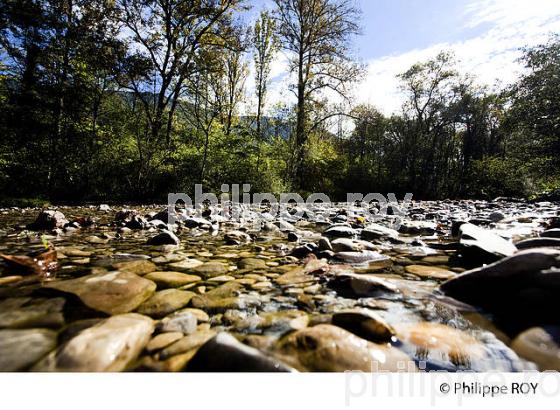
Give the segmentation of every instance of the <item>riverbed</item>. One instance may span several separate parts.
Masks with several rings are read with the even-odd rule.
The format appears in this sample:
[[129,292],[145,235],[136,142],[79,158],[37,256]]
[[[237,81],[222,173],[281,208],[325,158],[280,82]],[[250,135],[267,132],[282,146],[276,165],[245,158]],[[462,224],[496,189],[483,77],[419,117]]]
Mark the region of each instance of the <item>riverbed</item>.
[[[90,206],[0,210],[0,252],[5,256],[0,266],[0,371],[408,371],[511,371],[544,370],[560,366],[556,304],[560,255],[556,231],[559,227],[560,204],[547,202],[537,203],[506,201],[452,201],[412,202],[402,213],[375,214],[370,207],[345,204],[314,208],[314,218],[299,215],[296,208],[275,215],[263,207],[244,208],[240,219],[230,220],[218,206],[195,216],[194,210],[181,210],[177,223],[168,226],[165,207],[158,205],[136,206]],[[512,266],[522,266],[521,273],[508,277]]]

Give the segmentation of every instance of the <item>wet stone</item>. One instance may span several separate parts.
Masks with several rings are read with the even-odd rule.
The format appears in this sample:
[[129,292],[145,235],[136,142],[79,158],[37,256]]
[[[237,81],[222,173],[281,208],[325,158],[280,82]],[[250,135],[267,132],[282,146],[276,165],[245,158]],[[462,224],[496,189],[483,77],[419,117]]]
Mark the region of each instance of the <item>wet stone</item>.
[[375,251],[367,250],[356,252],[353,251],[349,252],[340,252],[336,253],[335,257],[345,262],[350,263],[359,264],[369,262],[374,262],[386,260],[390,258]]
[[41,298],[33,299],[29,297],[23,298],[11,298],[0,301],[0,328],[26,328],[37,327],[56,328],[60,327],[64,324],[63,309],[65,302],[65,298],[57,298],[47,299]]
[[395,324],[397,337],[404,344],[401,348],[417,360],[423,362],[427,371],[436,369],[453,371],[462,370],[486,371],[490,368],[502,371],[510,371],[523,370],[525,366],[514,353],[494,337],[491,344],[487,346],[473,336],[463,331],[442,324],[425,322],[410,324]]
[[526,239],[516,243],[516,247],[519,249],[527,249],[547,247],[554,248],[560,248],[560,238],[552,238],[543,237],[539,238],[534,238]]
[[540,371],[552,370],[553,371],[560,371],[560,327],[554,326],[548,326],[546,327],[536,327],[528,329],[517,336],[513,341],[511,346],[514,351],[522,357],[538,365]]
[[349,226],[340,225],[338,226],[334,226],[330,227],[323,232],[325,236],[336,238],[351,238],[357,235],[357,231],[352,228]]
[[339,327],[326,324],[320,324],[315,326],[294,332],[281,339],[273,350],[276,355],[288,364],[301,371],[338,372],[356,370],[368,372],[387,371],[415,371],[416,367],[414,363],[408,356],[397,349],[386,344],[375,344],[359,337]]
[[364,309],[357,309],[353,310],[347,310],[333,314],[332,319],[332,324],[347,330],[356,335],[370,341],[378,343],[390,342],[396,332],[388,323],[375,313]]
[[199,347],[205,343],[216,335],[216,331],[210,330],[204,331],[197,331],[191,332],[192,334],[182,337],[173,343],[166,347],[161,351],[160,356],[162,359],[166,359],[175,355],[181,354],[187,352],[191,350]]
[[284,364],[279,360],[268,356],[256,349],[243,344],[232,336],[226,333],[220,333],[201,346],[197,352],[189,362],[186,371],[219,372],[285,372],[293,370]]
[[192,292],[173,289],[168,289],[157,292],[147,300],[140,305],[136,310],[139,313],[156,318],[162,317],[179,309],[187,305],[195,294]]
[[501,237],[490,230],[484,229],[468,223],[463,223],[458,226],[459,242],[462,247],[461,253],[470,264],[475,264],[490,263],[505,257],[513,255],[517,249],[515,245],[509,241]]
[[145,278],[150,280],[156,283],[159,288],[168,288],[179,287],[187,285],[202,280],[201,276],[187,274],[185,273],[169,271],[156,271],[146,275]]
[[112,265],[114,269],[125,272],[136,274],[142,276],[156,270],[156,265],[148,260],[135,260],[131,261],[119,262]]
[[184,334],[188,334],[192,333],[196,330],[197,322],[197,317],[192,313],[188,311],[181,311],[171,315],[164,318],[159,322],[157,326],[157,330],[161,332],[181,332]]
[[10,372],[26,370],[36,362],[56,347],[57,339],[57,335],[55,331],[44,329],[35,329],[15,330],[11,329],[9,330],[0,330],[0,370]]
[[167,266],[171,269],[179,271],[183,271],[188,272],[197,267],[203,264],[203,262],[196,259],[188,258],[178,262],[175,262],[171,263]]
[[53,210],[46,210],[41,212],[33,223],[29,225],[29,228],[35,230],[51,230],[57,228],[62,228],[68,221],[63,213],[59,211]]
[[116,272],[101,273],[88,275],[75,279],[50,282],[44,285],[47,288],[74,294],[80,298],[84,304],[93,309],[109,314],[117,314],[131,312],[152,296],[156,288],[156,284],[153,282],[131,273],[114,271]]
[[199,266],[195,267],[192,271],[196,274],[201,276],[205,278],[210,278],[216,276],[220,276],[225,274],[228,272],[228,268],[225,264],[218,262],[206,262]]
[[87,328],[39,362],[32,370],[39,371],[79,371],[84,372],[122,371],[136,359],[149,341],[154,328],[153,321],[148,317],[133,313],[113,316],[92,327]]
[[265,260],[257,258],[246,258],[239,261],[238,264],[239,269],[254,270],[262,269],[266,269],[267,267]]
[[422,278],[438,279],[445,280],[450,279],[456,276],[456,274],[446,269],[440,268],[435,266],[419,265],[409,265],[405,267],[405,271],[409,273],[413,274]]
[[150,352],[154,352],[162,349],[166,347],[175,342],[183,337],[183,332],[169,332],[167,333],[162,333],[152,338],[146,347],[146,351]]
[[180,241],[178,237],[172,232],[167,230],[163,230],[163,231],[156,235],[150,238],[147,242],[150,245],[179,245]]
[[[503,317],[513,319],[513,325],[529,327],[533,325],[553,323],[557,320],[556,314],[560,309],[560,300],[558,296],[560,289],[560,251],[542,248],[538,249],[520,251],[511,257],[505,258],[495,263],[465,272],[443,283],[440,288],[445,294],[472,305],[482,307]],[[534,316],[533,312],[540,312]]]

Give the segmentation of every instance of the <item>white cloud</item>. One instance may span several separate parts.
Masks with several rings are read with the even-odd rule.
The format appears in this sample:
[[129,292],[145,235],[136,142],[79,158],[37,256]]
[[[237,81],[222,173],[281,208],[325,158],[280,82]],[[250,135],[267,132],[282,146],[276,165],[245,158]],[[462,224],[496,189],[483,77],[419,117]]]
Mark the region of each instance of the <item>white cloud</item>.
[[368,62],[367,75],[356,96],[358,102],[373,104],[387,114],[399,111],[404,98],[398,89],[399,83],[395,76],[405,71],[414,63],[432,58],[441,50],[452,50],[460,62],[459,66],[462,72],[472,73],[481,84],[503,86],[513,82],[519,75],[523,68],[517,60],[521,55],[519,48],[545,42],[551,32],[560,32],[560,0],[474,0],[465,11],[465,28],[472,28],[485,23],[491,27],[477,37],[460,42],[435,44],[427,48],[412,50],[402,54],[383,57]]

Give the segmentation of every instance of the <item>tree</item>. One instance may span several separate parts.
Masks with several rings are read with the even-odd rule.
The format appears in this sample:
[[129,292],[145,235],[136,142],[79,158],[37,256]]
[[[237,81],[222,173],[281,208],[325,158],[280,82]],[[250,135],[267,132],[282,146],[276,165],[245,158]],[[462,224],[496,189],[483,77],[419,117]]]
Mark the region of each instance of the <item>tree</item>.
[[[20,190],[28,189],[36,194],[46,194],[50,197],[76,195],[88,190],[87,183],[93,168],[81,165],[91,163],[97,126],[96,119],[102,97],[107,90],[110,79],[114,78],[118,65],[116,56],[121,49],[116,33],[112,2],[104,0],[4,0],[2,4],[1,43],[6,54],[7,70],[10,80],[8,90],[8,104],[3,115],[13,146],[18,147],[16,151],[17,159],[13,161],[8,172],[30,180],[28,184],[13,187],[16,195],[26,194]],[[97,80],[103,71],[105,80],[105,87],[101,87]]]
[[299,177],[303,169],[308,132],[333,115],[329,114],[313,120],[312,124],[308,124],[311,105],[320,93],[327,90],[343,98],[347,97],[347,86],[359,76],[360,69],[351,59],[349,49],[350,39],[359,32],[359,13],[351,0],[275,0],[278,31],[281,46],[289,55],[291,72],[296,74],[296,83],[292,89],[297,97],[296,112],[295,149],[293,172],[295,186],[302,186]]
[[141,153],[140,172],[149,178],[155,153],[154,149],[159,146],[170,147],[173,123],[175,113],[187,79],[196,74],[200,65],[197,61],[202,48],[213,45],[223,45],[231,29],[231,13],[242,5],[243,0],[225,0],[221,1],[207,0],[194,1],[172,0],[118,0],[124,28],[123,32],[127,37],[129,54],[125,63],[126,81],[122,85],[133,92],[144,108],[148,131],[145,137],[144,149]]
[[457,97],[457,81],[459,77],[454,67],[454,59],[451,54],[442,52],[434,59],[414,65],[399,77],[403,84],[402,89],[409,95],[404,107],[404,115],[406,120],[410,122],[411,128],[405,138],[407,147],[403,153],[405,166],[408,171],[408,179],[410,186],[419,196],[426,195],[436,195],[440,185],[443,181],[441,169],[445,167],[446,158],[443,154],[449,149],[448,145],[452,143],[448,127],[452,125],[454,119],[448,108]]
[[239,104],[244,99],[245,87],[245,83],[248,72],[248,66],[245,57],[244,52],[246,48],[245,40],[240,33],[233,33],[230,41],[227,47],[222,51],[223,79],[224,85],[222,93],[224,99],[223,110],[223,121],[226,137],[231,134],[232,123]]
[[258,141],[262,140],[261,120],[266,100],[271,64],[276,54],[278,47],[278,39],[276,35],[276,23],[268,11],[264,10],[260,15],[254,26],[252,40],[255,69],[255,91],[257,100],[256,123],[256,133]]
[[512,101],[512,106],[508,116],[508,126],[511,132],[518,133],[523,141],[517,142],[524,145],[528,161],[536,157],[544,160],[536,164],[536,171],[546,177],[559,177],[558,172],[560,166],[560,35],[554,35],[546,44],[524,49],[522,60],[525,64],[527,71],[513,87],[510,93]]

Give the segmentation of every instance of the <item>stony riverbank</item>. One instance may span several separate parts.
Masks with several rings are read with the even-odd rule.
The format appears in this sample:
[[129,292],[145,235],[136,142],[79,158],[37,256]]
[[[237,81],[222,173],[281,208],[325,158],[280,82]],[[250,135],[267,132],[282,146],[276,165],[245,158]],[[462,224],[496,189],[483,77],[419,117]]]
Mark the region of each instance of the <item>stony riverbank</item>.
[[398,230],[394,229],[395,214],[375,219],[367,209],[340,204],[328,209],[317,206],[314,219],[296,218],[297,208],[274,216],[266,208],[244,209],[240,222],[228,221],[213,207],[200,218],[183,209],[177,224],[167,225],[167,212],[160,206],[124,208],[96,207],[61,207],[56,210],[4,209],[0,213],[0,371],[320,371],[371,370],[412,371],[428,369],[520,371],[534,369],[560,369],[559,329],[560,285],[560,205],[548,202],[537,203],[464,201],[413,202]]

